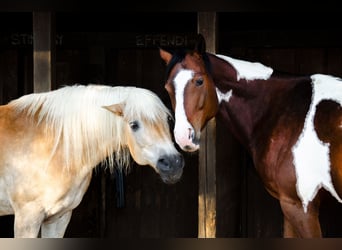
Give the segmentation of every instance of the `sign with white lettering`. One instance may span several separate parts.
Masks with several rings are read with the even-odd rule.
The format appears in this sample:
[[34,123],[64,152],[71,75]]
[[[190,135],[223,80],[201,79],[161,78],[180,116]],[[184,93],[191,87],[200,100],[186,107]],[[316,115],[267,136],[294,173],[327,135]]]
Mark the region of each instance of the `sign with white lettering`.
[[[154,48],[161,47],[166,48],[189,47],[194,41],[194,37],[192,33],[169,33],[147,34],[141,34],[126,32],[97,32],[96,34],[89,32],[68,32],[66,33],[60,33],[56,34],[56,46],[64,48],[78,48],[96,46],[100,46],[112,48]],[[29,47],[33,45],[33,34],[26,32],[22,33],[18,32],[12,33],[0,33],[0,46],[21,47]]]
[[[32,45],[33,43],[33,37],[32,33],[12,33],[10,37],[10,44],[14,46],[18,46],[23,45],[21,46]],[[63,35],[57,34],[56,35],[56,45],[62,45]]]
[[145,34],[143,35],[137,35],[136,38],[136,46],[139,47],[187,47],[190,39],[187,35],[177,34]]

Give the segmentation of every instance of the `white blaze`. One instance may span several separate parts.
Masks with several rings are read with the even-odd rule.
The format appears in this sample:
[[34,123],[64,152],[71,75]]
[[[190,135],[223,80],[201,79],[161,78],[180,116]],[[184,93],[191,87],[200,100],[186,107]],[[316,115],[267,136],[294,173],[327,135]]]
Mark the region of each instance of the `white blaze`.
[[189,70],[181,70],[177,75],[174,80],[175,94],[176,101],[175,114],[175,123],[174,134],[177,144],[183,148],[186,146],[191,146],[193,150],[197,150],[200,146],[193,144],[192,139],[190,136],[191,133],[194,133],[194,129],[187,119],[186,114],[184,108],[184,91],[185,87],[189,80],[193,79],[193,71]]
[[297,178],[297,192],[302,201],[304,211],[306,211],[308,203],[313,200],[319,189],[322,187],[329,191],[339,202],[342,202],[333,186],[330,173],[329,143],[324,143],[320,141],[314,129],[314,118],[316,111],[316,105],[323,100],[332,100],[342,104],[342,84],[341,80],[330,76],[317,74],[311,77],[312,81],[313,93],[312,102],[305,121],[303,130],[297,142],[292,149],[294,157],[294,162]]

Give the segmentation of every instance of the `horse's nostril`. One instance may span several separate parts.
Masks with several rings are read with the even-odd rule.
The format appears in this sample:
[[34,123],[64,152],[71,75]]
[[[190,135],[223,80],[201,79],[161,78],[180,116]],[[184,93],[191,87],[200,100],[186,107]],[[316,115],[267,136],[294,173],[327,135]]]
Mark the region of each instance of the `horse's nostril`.
[[188,130],[189,134],[188,139],[192,141],[193,144],[198,145],[200,144],[200,140],[196,135],[195,131],[193,129],[189,128]]
[[165,156],[160,158],[157,163],[157,168],[162,172],[174,173],[178,171],[184,167],[184,159],[182,155],[180,154],[175,154],[177,155]]
[[200,138],[194,137],[192,140],[192,141],[195,145],[199,145],[200,143]]
[[170,161],[166,158],[160,158],[157,163],[157,167],[162,171],[169,171],[170,169]]
[[194,134],[191,128],[188,128],[188,133],[189,131],[188,138],[190,140],[192,140],[194,135]]

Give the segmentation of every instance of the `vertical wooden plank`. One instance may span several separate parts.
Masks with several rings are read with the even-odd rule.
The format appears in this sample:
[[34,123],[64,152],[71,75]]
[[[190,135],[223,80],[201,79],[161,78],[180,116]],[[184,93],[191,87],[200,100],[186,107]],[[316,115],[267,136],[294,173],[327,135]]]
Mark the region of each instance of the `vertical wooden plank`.
[[94,46],[90,46],[88,49],[88,62],[86,63],[85,64],[87,72],[86,71],[84,75],[88,78],[85,79],[87,83],[98,84],[105,84],[106,68],[106,55],[105,46],[95,45]]
[[55,48],[56,44],[55,33],[55,17],[54,13],[50,12],[33,12],[33,80],[33,92],[41,92],[48,91],[56,87],[55,78]]
[[[94,84],[104,84],[105,74],[105,50],[103,46],[91,46],[88,50],[88,60],[87,75],[87,82]],[[107,193],[106,189],[107,185],[107,180],[106,176],[108,173],[107,171],[103,170],[99,176],[93,176],[93,181],[98,181],[100,185],[100,190],[101,194],[100,199],[100,203],[98,207],[99,215],[98,213],[99,219],[99,223],[100,237],[104,239],[105,235],[107,226],[106,213],[107,215]]]
[[206,50],[211,53],[216,53],[217,41],[216,43],[217,29],[217,21],[216,12],[199,12],[198,15],[198,33],[201,33],[204,37],[206,41]]
[[107,194],[106,189],[106,183],[107,185],[106,178],[106,172],[102,170],[101,175],[100,183],[101,187],[101,196],[100,213],[99,218],[100,216],[100,237],[103,238],[105,237],[106,227],[106,206],[107,208],[106,197]]
[[[201,136],[199,159],[199,186],[198,209],[198,238],[212,238],[216,237],[216,120],[214,118],[209,121],[207,125],[203,130]],[[206,41],[206,47],[208,52],[215,53],[216,51],[216,12],[198,12],[198,32],[202,34]]]
[[18,50],[14,50],[10,49],[10,50],[3,51],[1,54],[0,65],[1,69],[0,70],[0,76],[1,96],[0,98],[1,104],[5,104],[10,101],[18,97],[18,88],[19,84],[18,71],[18,67],[19,55]]

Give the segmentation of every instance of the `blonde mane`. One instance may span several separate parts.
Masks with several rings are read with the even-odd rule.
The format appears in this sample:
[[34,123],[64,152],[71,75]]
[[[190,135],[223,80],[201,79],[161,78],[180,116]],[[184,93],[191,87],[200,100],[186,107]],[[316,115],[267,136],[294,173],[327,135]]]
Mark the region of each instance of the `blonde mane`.
[[[58,147],[62,147],[62,151],[64,155],[64,164],[66,167],[75,166],[87,166],[92,167],[101,162],[109,163],[111,171],[115,163],[119,166],[128,168],[130,161],[130,154],[126,146],[126,140],[123,127],[125,123],[124,120],[129,121],[137,119],[152,122],[164,121],[167,115],[171,116],[170,112],[158,97],[152,92],[146,89],[131,87],[113,87],[101,85],[75,85],[64,87],[50,92],[29,94],[13,101],[9,103],[18,113],[26,112],[29,117],[36,120],[37,124],[45,124],[45,132],[54,136],[54,145],[51,155],[52,159]],[[102,107],[122,102],[125,102],[124,119],[121,117],[110,112]]]

